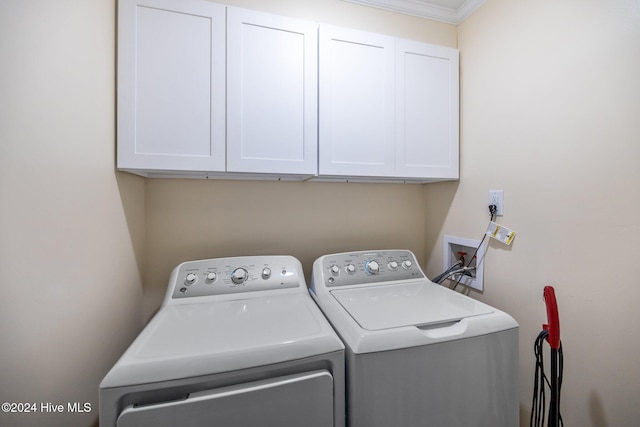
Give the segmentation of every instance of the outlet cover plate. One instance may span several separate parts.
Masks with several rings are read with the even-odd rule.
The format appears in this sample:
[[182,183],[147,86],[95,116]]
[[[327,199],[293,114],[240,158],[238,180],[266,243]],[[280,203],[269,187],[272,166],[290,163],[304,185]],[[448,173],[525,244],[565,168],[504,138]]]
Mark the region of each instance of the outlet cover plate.
[[496,216],[504,216],[504,194],[503,190],[489,190],[488,206],[494,204],[497,208],[496,212]]
[[[480,244],[480,240],[476,240],[447,235],[443,236],[443,272],[457,261],[457,251],[466,251],[468,256],[472,256]],[[484,245],[478,249],[476,256],[476,265],[475,278],[463,275],[459,283],[463,285],[468,286],[482,292],[483,290],[483,273],[485,249]]]

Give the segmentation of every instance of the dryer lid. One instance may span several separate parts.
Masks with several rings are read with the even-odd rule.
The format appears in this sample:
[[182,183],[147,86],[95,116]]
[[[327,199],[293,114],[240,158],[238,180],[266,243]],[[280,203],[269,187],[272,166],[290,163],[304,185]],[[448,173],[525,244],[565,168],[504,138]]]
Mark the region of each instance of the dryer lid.
[[422,281],[408,283],[335,290],[331,292],[334,297],[356,322],[364,329],[372,331],[410,326],[425,326],[457,321],[465,318],[494,313],[492,307],[431,282]]
[[214,374],[267,365],[343,350],[344,346],[308,294],[302,293],[241,300],[166,306],[160,310],[132,344],[101,383],[102,388],[139,384]]

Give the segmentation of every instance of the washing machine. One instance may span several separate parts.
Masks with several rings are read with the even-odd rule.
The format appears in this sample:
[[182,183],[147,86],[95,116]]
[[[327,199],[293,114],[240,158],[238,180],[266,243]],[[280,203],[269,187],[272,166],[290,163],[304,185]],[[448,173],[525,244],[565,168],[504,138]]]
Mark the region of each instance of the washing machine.
[[416,427],[420,426],[447,427],[513,427],[519,424],[518,368],[518,324],[511,316],[495,308],[431,282],[422,271],[413,253],[407,250],[377,250],[324,255],[314,262],[310,290],[313,297],[334,327],[346,346],[347,425],[351,427]]
[[173,270],[165,297],[160,309],[101,382],[99,415],[101,427],[154,426],[280,427],[287,426],[342,427],[345,422],[345,396],[344,346],[309,295],[300,262],[291,256],[257,256],[201,260],[182,263]]

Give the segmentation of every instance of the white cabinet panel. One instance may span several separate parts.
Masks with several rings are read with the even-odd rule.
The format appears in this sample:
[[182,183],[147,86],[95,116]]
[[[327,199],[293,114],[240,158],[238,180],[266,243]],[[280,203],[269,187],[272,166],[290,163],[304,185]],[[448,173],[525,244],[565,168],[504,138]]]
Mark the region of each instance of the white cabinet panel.
[[393,143],[395,114],[394,97],[394,39],[386,36],[322,25],[320,29],[319,122],[319,174],[324,175],[369,176],[388,177],[394,175],[395,151]]
[[315,175],[317,166],[317,24],[241,9],[229,7],[227,11],[227,32],[228,36],[227,79],[228,100],[227,109],[227,172],[287,173]]
[[400,176],[451,179],[459,178],[459,126],[458,113],[459,105],[458,50],[404,40],[399,40],[397,47],[397,102],[396,173]]
[[200,1],[134,0],[120,0],[119,4],[118,33],[118,167],[122,169],[149,169],[183,171],[224,171],[225,141],[225,10],[223,6]]
[[457,179],[459,166],[458,125],[458,52],[453,49],[363,32],[326,26],[320,27],[319,125],[319,176],[323,178],[378,180],[387,178],[423,182],[445,179]]
[[316,175],[328,179],[397,180],[427,181],[458,178],[458,51],[371,33],[323,25],[318,33],[318,24],[218,4],[203,0],[118,0],[118,168],[147,176],[191,176],[195,177],[304,179]]

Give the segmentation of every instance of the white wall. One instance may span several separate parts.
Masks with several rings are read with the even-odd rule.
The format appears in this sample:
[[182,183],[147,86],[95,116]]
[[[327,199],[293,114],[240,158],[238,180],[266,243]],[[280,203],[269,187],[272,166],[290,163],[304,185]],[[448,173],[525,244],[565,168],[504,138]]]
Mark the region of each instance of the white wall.
[[[39,408],[36,414],[0,414],[0,425],[7,426],[81,426],[96,423],[98,411],[98,383],[142,326],[141,290],[144,235],[144,179],[114,172],[115,110],[115,2],[75,0],[2,0],[0,7],[0,402],[35,402]],[[47,402],[64,405],[65,413],[69,402],[91,403],[91,412],[83,414],[42,414],[39,405]]]
[[561,331],[565,357],[565,381],[562,393],[562,413],[566,426],[635,426],[640,418],[640,373],[637,360],[640,349],[638,337],[640,284],[636,268],[640,255],[640,35],[640,3],[636,0],[522,0],[491,0],[459,26],[459,48],[461,52],[461,182],[424,186],[428,204],[439,208],[428,212],[427,238],[428,268],[431,275],[441,270],[441,240],[444,233],[479,239],[487,225],[487,190],[504,189],[506,214],[497,221],[518,231],[512,248],[491,242],[486,258],[484,294],[471,295],[510,312],[520,324],[520,369],[522,425],[528,425],[533,385],[533,341],[547,317],[541,291],[548,283],[555,287],[560,311]]

